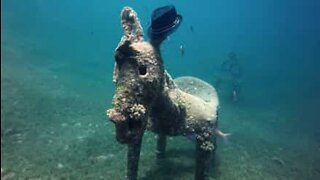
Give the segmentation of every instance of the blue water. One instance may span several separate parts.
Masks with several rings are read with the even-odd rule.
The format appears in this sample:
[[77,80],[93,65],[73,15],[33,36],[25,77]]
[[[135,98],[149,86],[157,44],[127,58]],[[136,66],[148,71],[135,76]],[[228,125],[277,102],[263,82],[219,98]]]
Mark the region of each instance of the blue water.
[[[277,0],[261,1],[247,0],[159,1],[144,1],[58,0],[2,0],[1,5],[1,177],[5,179],[124,179],[126,164],[126,146],[118,144],[115,138],[114,125],[106,119],[105,110],[110,108],[114,89],[112,78],[114,59],[114,51],[123,33],[120,24],[120,11],[126,5],[131,6],[137,12],[145,32],[150,24],[151,13],[155,8],[173,3],[183,18],[181,26],[162,44],[161,49],[166,68],[174,78],[181,76],[196,76],[216,86],[219,80],[220,115],[219,124],[221,130],[232,133],[228,143],[219,140],[211,177],[217,179],[320,179],[320,123],[319,119],[320,95],[320,2],[316,0]],[[192,179],[194,170],[194,144],[183,137],[170,138],[168,142],[168,158],[163,165],[155,165],[155,143],[154,134],[147,132],[144,139],[138,179]],[[243,73],[237,78],[241,88],[237,102],[232,102],[232,80],[227,72],[221,72],[221,64],[227,60],[230,52],[235,52]],[[179,46],[183,45],[185,53],[182,57]]]

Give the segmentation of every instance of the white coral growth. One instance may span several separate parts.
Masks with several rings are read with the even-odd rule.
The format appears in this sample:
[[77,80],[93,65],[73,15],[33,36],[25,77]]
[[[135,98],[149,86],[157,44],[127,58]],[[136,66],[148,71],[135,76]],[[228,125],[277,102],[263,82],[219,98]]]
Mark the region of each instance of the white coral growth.
[[130,109],[130,118],[136,119],[140,119],[144,114],[145,116],[146,110],[146,109],[143,105],[139,104],[134,104]]

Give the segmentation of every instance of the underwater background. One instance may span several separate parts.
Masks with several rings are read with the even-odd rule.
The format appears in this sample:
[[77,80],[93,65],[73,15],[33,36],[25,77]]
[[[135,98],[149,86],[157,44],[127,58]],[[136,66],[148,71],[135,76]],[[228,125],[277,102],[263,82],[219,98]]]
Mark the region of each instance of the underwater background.
[[[166,40],[161,48],[166,68],[174,78],[181,76],[193,76],[203,79],[216,87],[220,99],[219,126],[221,130],[232,134],[227,141],[218,140],[218,147],[211,174],[212,179],[224,180],[253,179],[271,179],[312,180],[320,179],[320,37],[320,2],[316,0],[268,0],[262,1],[248,0],[156,1],[56,0],[1,0],[1,179],[125,179],[127,147],[116,142],[114,125],[106,118],[105,110],[111,107],[111,101],[114,91],[112,80],[112,73],[114,62],[114,51],[123,33],[120,24],[120,11],[125,6],[132,6],[137,13],[145,31],[150,24],[151,13],[155,8],[172,3],[183,17],[183,21],[179,29]],[[146,131],[143,141],[139,171],[139,179],[146,180],[193,179],[195,164],[195,147],[193,142],[184,137],[169,138],[167,150],[168,156],[163,165],[158,166],[155,162],[155,134]],[[242,68],[236,78],[237,84],[237,102],[233,98],[233,77],[221,67],[229,58],[231,53],[237,56],[237,66]],[[183,47],[184,55],[179,47]]]

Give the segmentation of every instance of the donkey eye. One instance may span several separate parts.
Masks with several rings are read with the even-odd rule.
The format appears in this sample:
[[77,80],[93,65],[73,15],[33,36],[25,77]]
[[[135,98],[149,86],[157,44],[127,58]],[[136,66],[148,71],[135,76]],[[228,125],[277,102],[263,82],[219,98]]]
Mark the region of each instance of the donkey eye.
[[145,65],[141,65],[141,67],[140,65],[138,69],[139,71],[139,75],[142,75],[143,76],[147,74],[147,67]]

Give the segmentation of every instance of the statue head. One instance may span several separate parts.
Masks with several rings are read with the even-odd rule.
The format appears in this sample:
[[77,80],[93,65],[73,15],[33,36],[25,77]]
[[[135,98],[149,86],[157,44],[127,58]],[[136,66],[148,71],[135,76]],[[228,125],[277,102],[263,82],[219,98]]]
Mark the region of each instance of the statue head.
[[[150,43],[143,41],[143,35],[136,32],[140,28],[139,32],[143,32],[139,22],[135,13],[130,7],[122,11],[122,20],[123,28],[125,33],[116,49],[115,54],[114,80],[116,87],[115,93],[113,99],[113,108],[108,110],[107,114],[110,120],[115,123],[116,129],[116,138],[121,143],[129,143],[134,141],[142,135],[147,125],[150,108],[157,97],[163,91],[163,80],[164,68],[159,54]],[[128,26],[132,29],[128,32]]]

